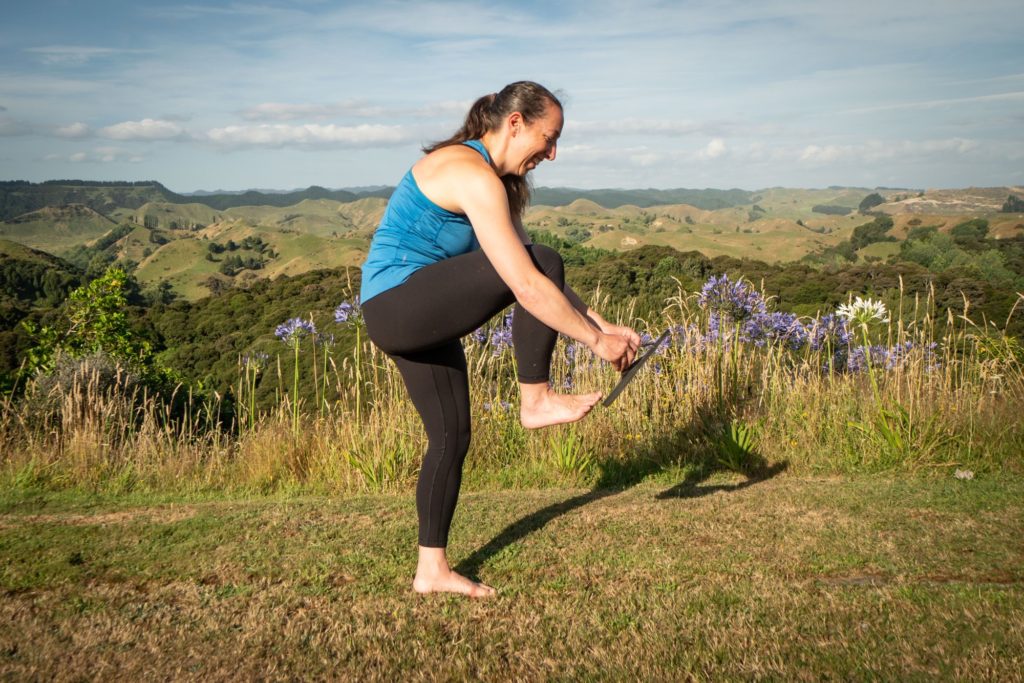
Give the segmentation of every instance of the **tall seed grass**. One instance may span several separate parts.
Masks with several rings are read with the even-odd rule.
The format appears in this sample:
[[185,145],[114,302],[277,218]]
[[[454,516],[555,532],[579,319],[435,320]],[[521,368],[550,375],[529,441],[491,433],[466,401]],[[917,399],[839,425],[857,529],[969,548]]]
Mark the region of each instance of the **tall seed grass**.
[[[932,301],[899,300],[888,325],[873,335],[888,346],[914,342],[899,365],[854,373],[830,371],[827,355],[806,346],[796,353],[778,345],[755,346],[724,334],[712,343],[704,336],[709,321],[687,292],[669,300],[659,321],[632,321],[653,336],[669,325],[675,330],[671,341],[609,409],[599,406],[580,423],[533,432],[520,427],[513,354],[467,338],[465,347],[472,384],[473,444],[466,465],[466,483],[473,488],[624,484],[661,469],[726,467],[749,473],[783,461],[793,471],[809,473],[876,472],[896,469],[947,472],[962,466],[980,471],[1023,470],[1024,354],[1018,341],[990,323],[975,323],[967,314],[934,319]],[[18,487],[144,490],[342,491],[407,489],[413,486],[425,444],[422,427],[394,365],[362,336],[352,354],[330,358],[316,382],[333,384],[338,401],[305,406],[279,371],[263,373],[258,381],[278,382],[275,407],[257,414],[247,392],[255,392],[256,378],[241,362],[235,421],[221,422],[219,397],[201,403],[179,386],[186,410],[173,416],[166,400],[100,380],[100,373],[87,367],[73,383],[30,386],[23,401],[5,397],[0,405],[0,478]],[[560,339],[553,362],[552,384],[576,392],[611,390],[618,374],[573,342]],[[628,305],[608,317],[631,320]]]

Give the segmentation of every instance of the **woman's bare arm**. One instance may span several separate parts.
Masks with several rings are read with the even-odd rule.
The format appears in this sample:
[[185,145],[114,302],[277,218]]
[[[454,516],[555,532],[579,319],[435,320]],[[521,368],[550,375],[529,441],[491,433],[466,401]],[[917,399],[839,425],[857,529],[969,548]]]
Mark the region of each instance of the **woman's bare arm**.
[[474,164],[460,164],[449,169],[454,186],[460,188],[458,199],[462,211],[469,218],[482,249],[502,279],[510,288],[517,301],[547,326],[584,343],[600,357],[623,370],[632,360],[639,342],[618,334],[606,334],[573,305],[559,288],[536,268],[524,246],[523,237],[525,230],[518,230],[509,212],[507,197],[501,182],[488,168],[481,168]]

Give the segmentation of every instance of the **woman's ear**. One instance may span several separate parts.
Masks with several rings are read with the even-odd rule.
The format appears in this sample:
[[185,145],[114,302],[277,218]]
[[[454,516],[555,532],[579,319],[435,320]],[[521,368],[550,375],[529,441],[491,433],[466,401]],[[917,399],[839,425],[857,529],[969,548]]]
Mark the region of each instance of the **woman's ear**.
[[509,115],[508,121],[511,134],[513,137],[517,135],[521,126],[524,124],[521,112],[514,112]]

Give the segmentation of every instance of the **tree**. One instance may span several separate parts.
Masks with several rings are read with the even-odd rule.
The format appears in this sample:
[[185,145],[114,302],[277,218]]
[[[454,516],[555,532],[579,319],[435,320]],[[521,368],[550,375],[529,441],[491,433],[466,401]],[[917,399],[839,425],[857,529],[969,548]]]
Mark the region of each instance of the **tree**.
[[149,305],[162,304],[168,304],[178,297],[168,280],[160,280],[159,282],[145,290],[142,294]]
[[988,221],[984,219],[974,219],[957,225],[949,232],[958,245],[979,249],[982,247],[981,243],[986,237],[988,233]]
[[856,227],[850,239],[853,249],[858,250],[872,243],[884,241],[895,241],[895,238],[887,235],[887,231],[893,227],[893,220],[887,216],[878,216],[874,221]]
[[1010,194],[1001,209],[1001,212],[1006,213],[1024,213],[1024,201],[1015,195]]
[[860,203],[858,208],[861,213],[866,213],[875,207],[885,203],[885,199],[878,193],[873,193],[866,196]]
[[113,267],[97,278],[71,292],[55,325],[38,328],[27,322],[22,324],[36,343],[28,354],[30,369],[46,371],[52,368],[58,354],[79,357],[102,351],[114,358],[141,369],[146,367],[152,360],[152,351],[148,342],[140,341],[129,326],[125,310],[128,305],[129,277],[123,269]]

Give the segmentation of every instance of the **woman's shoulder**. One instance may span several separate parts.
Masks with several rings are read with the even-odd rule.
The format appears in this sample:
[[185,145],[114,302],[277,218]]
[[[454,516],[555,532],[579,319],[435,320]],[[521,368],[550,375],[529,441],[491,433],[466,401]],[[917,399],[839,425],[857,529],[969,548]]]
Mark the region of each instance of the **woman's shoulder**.
[[462,196],[465,191],[489,191],[493,185],[494,191],[504,190],[493,169],[479,152],[465,145],[458,144],[444,147],[427,154],[412,166],[411,171],[415,181],[423,194],[429,199],[446,210],[461,213]]
[[418,176],[420,171],[429,172],[436,170],[464,170],[468,172],[492,170],[490,165],[478,151],[466,144],[453,144],[437,149],[421,158],[413,167]]

